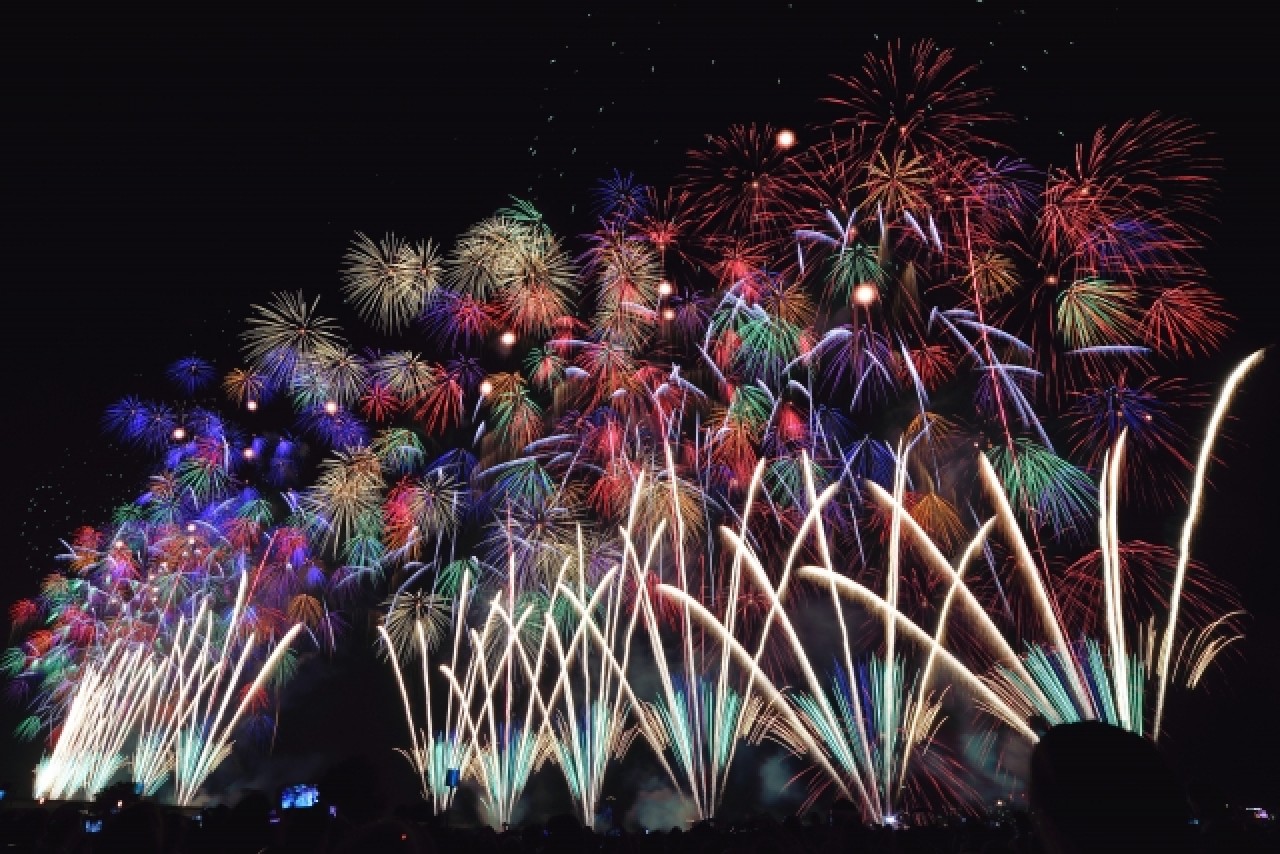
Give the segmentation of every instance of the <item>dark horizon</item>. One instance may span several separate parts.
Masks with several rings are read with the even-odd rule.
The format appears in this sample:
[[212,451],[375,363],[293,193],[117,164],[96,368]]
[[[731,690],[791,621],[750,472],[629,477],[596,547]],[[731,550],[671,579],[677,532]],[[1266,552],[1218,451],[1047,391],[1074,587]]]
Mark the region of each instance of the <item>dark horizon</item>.
[[[1241,356],[1277,342],[1276,299],[1266,278],[1275,169],[1264,119],[1274,76],[1266,59],[1273,30],[1236,3],[1199,10],[1080,6],[1050,10],[999,2],[954,3],[908,20],[887,9],[828,9],[799,1],[748,12],[672,3],[625,9],[479,9],[399,15],[215,18],[125,16],[105,8],[70,20],[14,21],[5,34],[5,282],[10,286],[4,341],[12,378],[6,433],[12,475],[3,517],[10,550],[0,596],[7,605],[33,593],[75,525],[97,523],[146,476],[145,459],[115,447],[99,429],[108,402],[157,383],[167,363],[194,350],[227,366],[249,307],[277,291],[303,289],[337,309],[339,262],[354,232],[434,238],[443,244],[515,195],[533,199],[564,234],[586,231],[591,189],[615,168],[662,187],[674,180],[689,149],[734,122],[767,122],[803,133],[830,118],[831,74],[848,74],[889,39],[931,38],[970,64],[1014,120],[1006,134],[1016,151],[1042,167],[1066,161],[1095,128],[1156,111],[1187,118],[1212,135],[1211,151],[1222,160],[1207,267],[1237,321],[1224,350],[1197,366],[1196,380],[1217,386]],[[1271,352],[1240,393],[1216,457],[1195,549],[1196,558],[1236,587],[1251,616],[1246,639],[1206,691],[1182,696],[1171,711],[1169,753],[1182,774],[1215,782],[1233,797],[1280,804],[1280,737],[1272,720],[1280,671],[1280,589],[1266,539],[1280,504],[1269,491],[1280,475],[1276,390],[1280,352]],[[372,757],[399,801],[414,796],[413,775],[391,749],[404,739],[392,682],[374,663],[372,634],[355,619],[343,651],[298,679],[286,693],[275,756],[236,781],[230,764],[217,774],[229,784],[298,782],[353,753]],[[0,779],[22,791],[41,748],[10,737],[22,708],[10,702],[0,711]],[[1177,507],[1170,519],[1152,518],[1149,527],[1171,529],[1182,519]]]

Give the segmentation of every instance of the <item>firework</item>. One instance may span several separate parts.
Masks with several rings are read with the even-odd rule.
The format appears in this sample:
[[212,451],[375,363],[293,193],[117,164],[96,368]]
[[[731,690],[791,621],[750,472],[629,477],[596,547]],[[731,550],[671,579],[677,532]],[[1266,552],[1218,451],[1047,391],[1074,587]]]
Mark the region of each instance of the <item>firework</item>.
[[[108,432],[153,466],[138,497],[69,537],[62,564],[12,612],[21,637],[2,659],[13,690],[31,709],[19,732],[51,744],[42,772],[49,791],[85,791],[128,762],[149,792],[171,777],[188,799],[230,748],[233,727],[272,732],[277,676],[291,670],[291,646],[331,650],[350,615],[383,602],[382,633],[410,738],[402,752],[434,810],[449,808],[448,770],[458,769],[493,822],[511,821],[531,773],[545,761],[559,765],[584,824],[593,820],[612,761],[645,743],[699,818],[716,814],[743,741],[781,741],[813,788],[851,798],[876,823],[915,802],[963,803],[971,796],[947,751],[969,721],[1034,739],[1025,717],[1107,720],[1157,738],[1169,683],[1195,687],[1239,634],[1237,607],[1189,553],[1211,445],[1227,404],[1220,402],[1194,470],[1184,427],[1202,401],[1182,377],[1226,339],[1228,317],[1199,262],[1213,163],[1196,128],[1155,115],[1098,132],[1067,167],[1038,170],[1001,147],[989,94],[948,50],[895,44],[839,80],[832,125],[797,138],[762,124],[740,124],[698,146],[673,190],[616,171],[596,187],[593,232],[566,238],[534,204],[517,198],[445,244],[357,233],[338,270],[350,313],[372,327],[372,343],[319,313],[315,298],[284,292],[251,309],[240,365],[221,375],[226,408],[207,396],[218,372],[194,356],[168,370],[180,400],[121,399],[105,413]],[[1178,547],[1120,539],[1121,506],[1169,507],[1187,494],[1191,509]],[[205,645],[222,613],[239,622],[235,640]],[[796,616],[831,603],[827,637]],[[138,710],[108,726],[94,720],[103,704]]]
[[[154,794],[173,773],[177,803],[189,804],[207,777],[231,753],[231,736],[244,716],[252,698],[262,687],[303,626],[295,625],[285,633],[247,686],[240,682],[253,651],[253,635],[243,638],[238,655],[232,655],[233,644],[238,644],[249,579],[242,574],[235,605],[220,640],[214,638],[214,617],[206,600],[190,624],[182,619],[173,637],[173,648],[167,656],[142,644],[116,639],[100,662],[91,663],[79,683],[51,753],[42,758],[37,768],[34,797],[64,799],[81,790],[88,798],[105,788],[118,771],[128,766],[145,793]],[[124,745],[133,740],[132,763],[125,761]],[[236,693],[244,696],[228,718],[227,712]]]

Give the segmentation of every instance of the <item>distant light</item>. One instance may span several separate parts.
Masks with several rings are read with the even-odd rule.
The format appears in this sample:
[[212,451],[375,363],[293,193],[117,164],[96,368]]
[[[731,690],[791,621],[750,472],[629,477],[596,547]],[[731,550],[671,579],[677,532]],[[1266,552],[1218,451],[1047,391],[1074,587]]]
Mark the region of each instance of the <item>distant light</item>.
[[487,396],[493,392],[493,386],[492,382],[486,379],[487,380],[482,381],[479,387],[480,394],[483,396]]
[[878,288],[873,284],[864,282],[858,285],[854,288],[853,295],[854,302],[859,305],[865,307],[870,305],[875,302],[878,297]]
[[1056,275],[1051,274],[1046,276],[1045,283],[1052,286],[1058,284],[1059,280]]
[[502,333],[500,340],[504,346],[509,347],[516,343],[517,337],[513,331],[507,330]]
[[183,441],[186,437],[187,434],[185,428],[180,426],[173,429],[171,436],[176,441]]
[[326,414],[330,416],[335,416],[339,410],[338,402],[331,400],[324,402],[323,408]]
[[243,457],[248,460],[252,459],[257,455],[253,447],[245,447],[242,452]]
[[196,530],[196,523],[188,523],[185,530],[189,533],[194,533]]
[[796,144],[796,136],[794,132],[788,129],[781,129],[776,136],[776,142],[779,148],[784,149],[788,149],[792,147]]
[[1144,420],[1149,422],[1153,420],[1153,417],[1151,413],[1145,413],[1143,416]]
[[663,319],[669,321],[674,320],[676,316],[676,313],[674,309],[670,307],[663,308],[662,315]]
[[246,406],[247,409],[252,412],[257,410],[259,405],[257,401],[252,399],[247,401]]
[[667,279],[661,279],[658,285],[658,293],[664,297],[670,296],[675,291],[673,286]]

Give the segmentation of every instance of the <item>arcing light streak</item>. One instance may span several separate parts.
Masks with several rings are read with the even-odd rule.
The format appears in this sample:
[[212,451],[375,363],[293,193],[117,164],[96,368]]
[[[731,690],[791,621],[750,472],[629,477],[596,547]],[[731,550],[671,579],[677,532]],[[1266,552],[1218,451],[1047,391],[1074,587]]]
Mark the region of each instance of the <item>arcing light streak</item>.
[[[249,576],[242,572],[235,607],[223,633],[216,632],[206,599],[195,619],[178,627],[170,655],[162,657],[140,644],[117,638],[101,664],[91,664],[79,686],[53,752],[38,765],[34,793],[36,797],[65,798],[80,790],[89,796],[105,787],[124,762],[123,747],[130,738],[134,738],[134,777],[152,795],[173,770],[176,802],[188,805],[208,776],[231,751],[231,739],[246,710],[302,628],[298,623],[286,632],[246,687],[239,680],[252,655],[253,635],[246,637],[232,669],[231,655],[238,638]],[[230,718],[226,713],[237,690],[245,694]]]
[[1197,461],[1188,511],[1180,539],[1178,560],[1171,590],[1169,616],[1158,663],[1156,708],[1151,737],[1158,740],[1163,720],[1165,699],[1181,599],[1190,553],[1191,539],[1196,521],[1199,515],[1205,477],[1212,453],[1212,446],[1236,388],[1246,375],[1263,357],[1265,351],[1259,350],[1250,355],[1233,370],[1220,393],[1203,441]]
[[[410,738],[410,748],[399,750],[417,773],[422,796],[431,803],[435,813],[449,809],[456,790],[448,785],[447,775],[450,770],[467,768],[474,744],[463,737],[462,708],[454,693],[445,686],[445,713],[442,729],[434,728],[431,655],[432,649],[424,623],[425,616],[415,615],[413,629],[420,659],[425,725],[417,725],[410,702],[400,659],[403,653],[394,642],[385,624],[378,626],[379,633],[386,647],[400,693]],[[472,573],[468,564],[464,564],[450,615],[451,638],[449,666],[456,671],[466,629],[466,620],[472,600]]]
[[862,585],[831,570],[815,566],[805,566],[799,570],[800,577],[815,581],[834,585],[846,598],[874,608],[884,620],[892,619],[901,631],[922,647],[936,653],[939,659],[955,677],[959,678],[1003,720],[1013,729],[1031,741],[1039,739],[1019,713],[1014,710],[966,666],[949,651],[942,647],[925,631],[903,614],[889,607],[888,602]]

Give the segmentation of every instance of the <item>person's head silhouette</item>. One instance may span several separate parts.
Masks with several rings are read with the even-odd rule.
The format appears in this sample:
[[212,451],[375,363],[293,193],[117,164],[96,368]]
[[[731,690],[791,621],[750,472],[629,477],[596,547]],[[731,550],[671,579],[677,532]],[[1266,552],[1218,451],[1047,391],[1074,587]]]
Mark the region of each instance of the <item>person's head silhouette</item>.
[[1097,721],[1060,725],[1049,730],[1034,748],[1031,760],[1030,807],[1039,834],[1049,854],[1108,854],[1112,852],[1180,852],[1188,836],[1188,806],[1173,773],[1153,743],[1133,733]]

